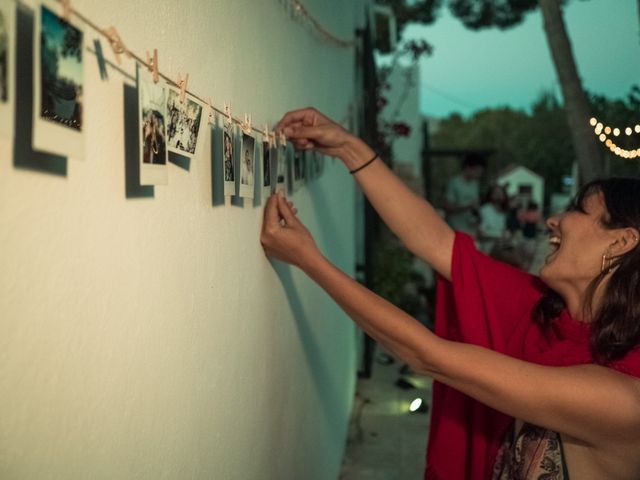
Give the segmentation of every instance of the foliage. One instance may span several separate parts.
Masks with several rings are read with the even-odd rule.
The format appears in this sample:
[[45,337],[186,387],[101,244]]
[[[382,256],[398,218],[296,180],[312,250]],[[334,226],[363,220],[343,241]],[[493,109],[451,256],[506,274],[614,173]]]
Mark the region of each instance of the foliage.
[[389,6],[393,9],[396,20],[398,33],[398,38],[400,38],[402,30],[407,24],[412,22],[424,24],[432,24],[437,18],[437,13],[443,4],[443,0],[417,0],[413,1],[403,0],[377,0],[378,4]]
[[414,256],[392,235],[388,229],[384,228],[375,243],[375,250],[373,262],[373,290],[379,295],[400,308],[411,314],[416,314],[421,307],[420,299],[417,291],[424,282],[423,277],[413,269]]
[[494,26],[503,29],[509,28],[518,24],[523,20],[525,15],[536,8],[538,5],[538,0],[451,0],[449,3],[449,8],[452,14],[459,19],[468,28],[475,30]]
[[[528,112],[505,107],[480,111],[467,119],[455,114],[442,121],[430,141],[433,149],[466,149],[493,150],[487,169],[487,177],[490,181],[501,170],[510,164],[524,165],[545,178],[547,196],[562,189],[562,176],[570,175],[575,153],[564,110],[552,93],[542,93]],[[596,95],[591,95],[591,103],[595,115],[605,123],[614,126],[633,126],[640,121],[640,88],[634,87],[626,98],[612,100]],[[610,155],[608,175],[637,175],[640,163]],[[440,165],[435,161],[433,166],[434,192],[443,192],[444,183],[452,171],[456,171],[458,165]],[[638,135],[634,134],[628,140],[630,148],[639,148]]]
[[74,28],[67,28],[64,35],[64,39],[61,51],[61,55],[66,58],[71,56],[76,58],[78,62],[82,62],[82,54],[81,50],[82,38],[82,33]]
[[[446,5],[453,16],[457,18],[468,28],[475,30],[493,27],[505,29],[515,26],[522,22],[526,14],[538,8],[538,0],[418,0],[414,1],[408,0],[378,0],[377,3],[391,7],[394,12],[398,28],[398,35],[400,39],[403,28],[410,23],[430,24],[436,22],[439,10]],[[563,4],[568,0],[561,0]]]
[[[397,48],[388,64],[378,68],[379,85],[376,94],[376,105],[378,116],[382,110],[388,103],[386,91],[391,90],[390,77],[402,58],[414,66],[422,57],[431,55],[433,51],[432,46],[424,40],[411,40],[404,43]],[[400,121],[397,118],[411,88],[415,87],[416,80],[412,74],[413,70],[408,67],[398,101],[390,118],[386,119],[379,118],[378,142],[381,152],[385,158],[390,158],[391,150],[390,145],[396,138],[410,136],[411,128],[406,122]]]

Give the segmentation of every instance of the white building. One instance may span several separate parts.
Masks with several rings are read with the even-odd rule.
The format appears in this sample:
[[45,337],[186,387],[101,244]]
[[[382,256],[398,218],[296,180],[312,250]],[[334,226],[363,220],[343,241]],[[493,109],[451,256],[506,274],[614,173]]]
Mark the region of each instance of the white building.
[[509,197],[520,197],[525,205],[532,201],[538,204],[541,209],[544,207],[544,191],[545,183],[543,177],[524,166],[518,165],[510,165],[500,172],[496,178],[496,183],[505,187]]

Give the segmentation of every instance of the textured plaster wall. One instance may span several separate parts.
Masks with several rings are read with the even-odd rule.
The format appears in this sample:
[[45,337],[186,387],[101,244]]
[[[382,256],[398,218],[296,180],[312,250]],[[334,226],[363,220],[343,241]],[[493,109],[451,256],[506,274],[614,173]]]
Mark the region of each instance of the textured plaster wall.
[[[299,272],[267,261],[258,242],[263,207],[250,201],[213,206],[209,146],[185,168],[169,164],[169,186],[156,188],[152,197],[126,198],[125,189],[126,124],[132,125],[131,80],[110,68],[108,81],[100,80],[94,56],[87,54],[85,93],[86,159],[46,159],[27,149],[30,113],[24,99],[18,99],[16,144],[0,140],[0,479],[336,479],[339,471],[354,385],[356,363],[354,327],[329,298]],[[101,26],[115,25],[129,48],[138,53],[158,47],[161,70],[172,75],[189,71],[192,90],[212,97],[215,105],[230,101],[235,115],[251,112],[255,123],[274,122],[287,109],[312,104],[341,119],[354,95],[354,53],[323,44],[287,14],[279,0],[171,1],[76,0],[72,5]],[[329,160],[323,177],[292,196],[323,251],[349,274],[354,270],[354,185],[341,164]],[[362,18],[363,1],[305,0],[308,10],[340,37],[350,37]],[[31,3],[20,7],[21,42],[19,95],[26,96],[30,89],[29,29],[33,26]],[[124,73],[134,74],[132,62],[123,64]],[[96,35],[88,30],[86,38],[91,44]]]

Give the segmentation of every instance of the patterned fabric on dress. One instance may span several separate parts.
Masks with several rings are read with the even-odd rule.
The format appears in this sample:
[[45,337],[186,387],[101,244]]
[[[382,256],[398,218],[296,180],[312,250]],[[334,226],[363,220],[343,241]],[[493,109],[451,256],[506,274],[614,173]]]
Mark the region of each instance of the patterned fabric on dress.
[[507,435],[504,442],[498,452],[493,473],[492,480],[569,480],[563,454],[560,435],[556,432],[527,423],[525,422],[514,442],[512,429]]

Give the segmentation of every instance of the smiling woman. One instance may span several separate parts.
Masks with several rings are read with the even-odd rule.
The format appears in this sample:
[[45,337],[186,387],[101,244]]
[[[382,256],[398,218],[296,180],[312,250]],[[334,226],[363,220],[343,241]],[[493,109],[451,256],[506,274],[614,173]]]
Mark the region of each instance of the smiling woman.
[[327,291],[359,326],[414,369],[434,378],[433,413],[425,478],[455,480],[558,478],[606,479],[635,479],[640,471],[640,343],[640,248],[640,202],[634,195],[640,188],[640,179],[613,179],[598,181],[584,187],[571,210],[548,221],[555,251],[549,256],[539,279],[478,252],[471,237],[452,230],[425,199],[414,194],[380,161],[367,162],[376,155],[368,146],[313,108],[287,113],[278,125],[298,149],[312,149],[342,159],[378,213],[408,248],[439,272],[435,335],[412,317],[345,275],[320,253],[311,235],[282,195],[273,195],[266,206],[261,241],[268,256],[296,265]]
[[635,197],[640,186],[639,180],[627,178],[614,178],[592,182],[584,186],[565,214],[550,218],[547,223],[551,232],[550,242],[554,248],[540,272],[541,278],[553,289],[539,301],[536,318],[544,325],[550,324],[566,306],[574,318],[582,318],[591,323],[591,347],[594,358],[603,363],[620,359],[640,343],[640,303],[637,298],[640,293],[640,251],[637,247],[640,234],[640,205]]

